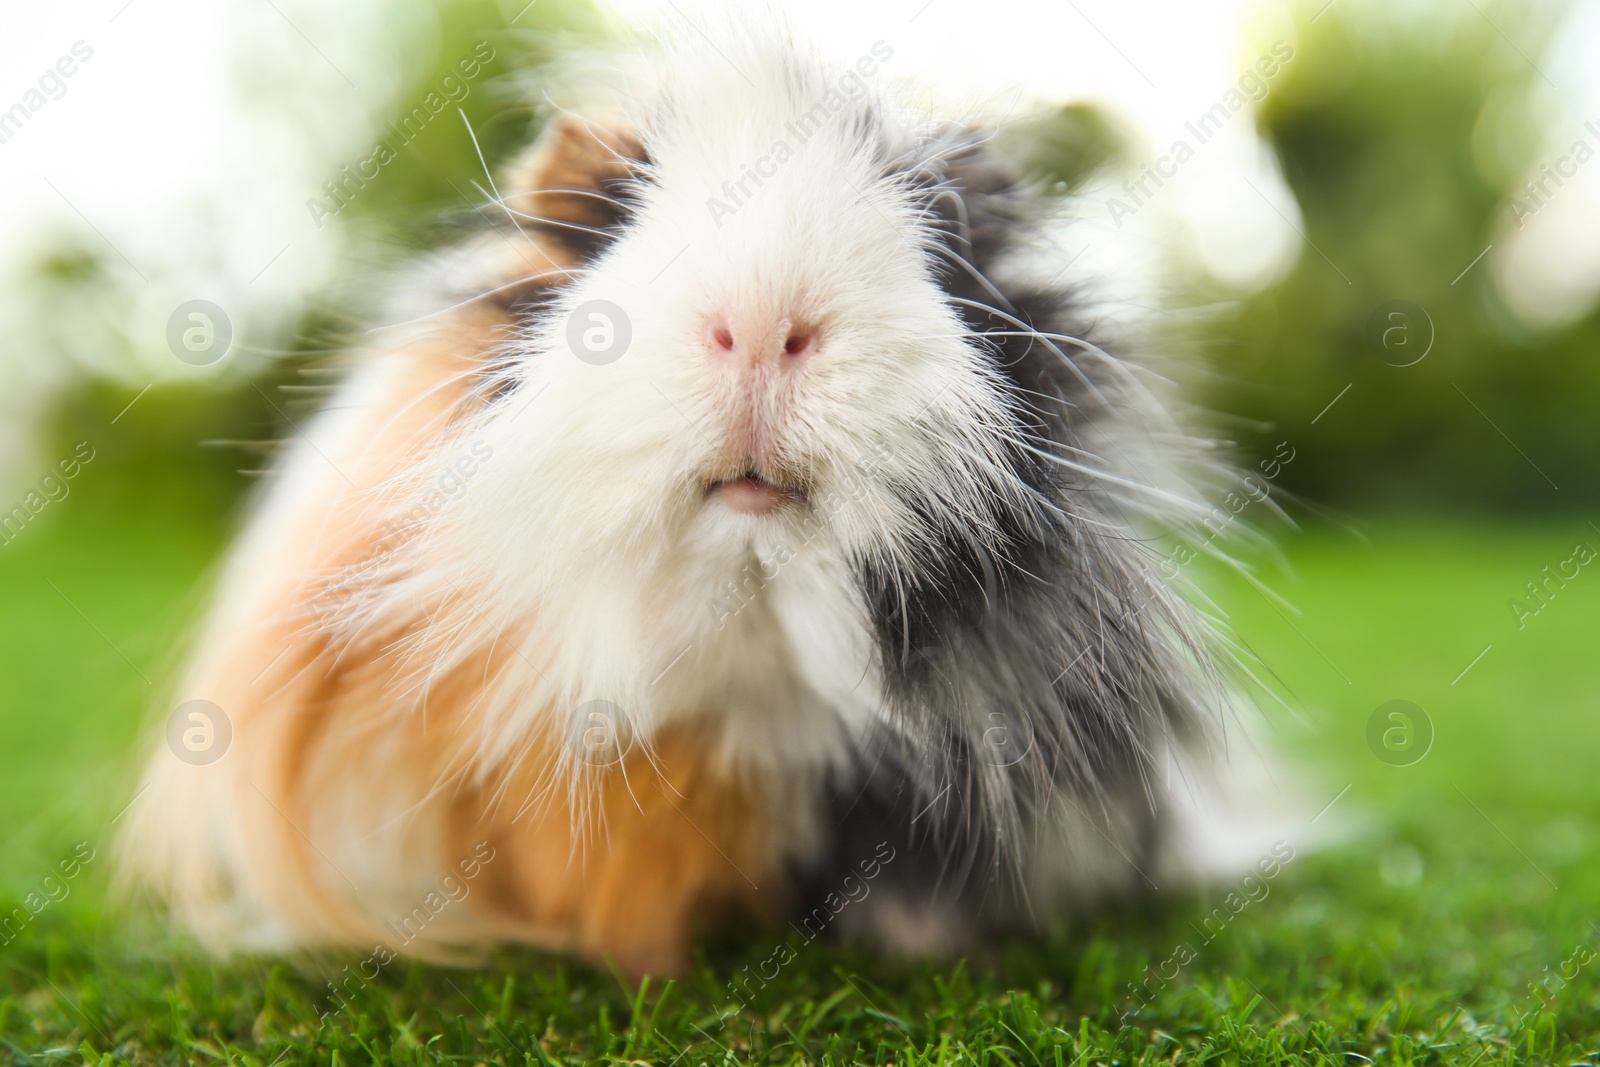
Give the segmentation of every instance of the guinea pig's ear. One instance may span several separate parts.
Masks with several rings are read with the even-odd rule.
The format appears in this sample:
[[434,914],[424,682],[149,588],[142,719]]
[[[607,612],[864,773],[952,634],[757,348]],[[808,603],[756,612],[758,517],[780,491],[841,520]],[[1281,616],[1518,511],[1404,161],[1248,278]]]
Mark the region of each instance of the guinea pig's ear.
[[619,121],[584,118],[563,114],[552,119],[531,149],[513,166],[508,189],[504,193],[508,205],[524,216],[523,220],[564,244],[580,259],[588,259],[608,245],[631,215],[630,185],[646,161],[645,151],[633,130]]

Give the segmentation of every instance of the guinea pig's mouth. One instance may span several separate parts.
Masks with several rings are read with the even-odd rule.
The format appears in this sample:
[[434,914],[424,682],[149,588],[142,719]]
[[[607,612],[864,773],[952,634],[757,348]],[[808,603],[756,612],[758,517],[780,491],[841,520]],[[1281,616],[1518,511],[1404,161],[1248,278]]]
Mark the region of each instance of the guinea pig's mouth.
[[708,482],[706,493],[708,499],[716,499],[734,511],[754,515],[772,514],[787,506],[804,501],[806,493],[800,484],[774,481],[752,469],[733,477],[715,479]]

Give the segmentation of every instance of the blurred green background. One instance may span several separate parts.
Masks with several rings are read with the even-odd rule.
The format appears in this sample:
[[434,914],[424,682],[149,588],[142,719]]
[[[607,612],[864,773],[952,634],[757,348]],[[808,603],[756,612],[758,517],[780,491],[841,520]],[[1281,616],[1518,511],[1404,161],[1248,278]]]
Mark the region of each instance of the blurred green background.
[[[1383,5],[1348,2],[1295,9],[1295,58],[1274,81],[1254,120],[1296,200],[1302,243],[1290,269],[1256,292],[1237,292],[1178,261],[1168,282],[1181,308],[1168,337],[1219,428],[1250,467],[1288,440],[1296,451],[1273,490],[1295,525],[1270,529],[1286,560],[1250,559],[1289,607],[1224,574],[1205,584],[1273,678],[1275,733],[1307,795],[1338,801],[1345,842],[1305,862],[1237,946],[1184,981],[1213,992],[1243,973],[1273,1002],[1250,1025],[1327,1015],[1351,1048],[1393,1047],[1393,1034],[1450,1021],[1449,1063],[1513,1058],[1528,984],[1600,934],[1597,789],[1600,581],[1584,570],[1534,603],[1525,588],[1584,544],[1600,546],[1600,316],[1593,307],[1536,324],[1507,304],[1485,249],[1507,240],[1522,181],[1588,131],[1579,123],[1546,120],[1554,89],[1540,69],[1572,4],[1407,5],[1406,33],[1380,17]],[[104,841],[130,784],[132,741],[165,680],[254,476],[313,399],[293,390],[321,381],[388,268],[471,227],[481,172],[461,122],[431,124],[341,216],[352,236],[327,297],[299,310],[280,339],[215,373],[151,386],[117,373],[76,374],[41,420],[40,456],[66,456],[87,440],[96,456],[0,553],[0,896],[24,894],[74,840]],[[393,96],[397,115],[485,38],[498,53],[463,106],[491,165],[528,139],[537,120],[509,74],[560,52],[563,35],[597,30],[582,6],[539,4],[507,30],[508,12],[496,3],[437,0],[435,63],[410,71]],[[1154,155],[1111,113],[1078,104],[1028,127],[1030,164],[1066,195],[1093,196]],[[106,936],[96,888],[63,909],[52,937],[0,958],[22,961],[0,1008],[57,1037],[78,1024],[26,1000],[36,976],[63,952],[84,976],[104,957],[82,946]],[[66,244],[38,265],[31,299],[66,316],[92,302],[109,266],[94,246]],[[1416,764],[1395,766],[1367,744],[1368,718],[1391,699],[1414,700],[1432,720],[1433,748]],[[1592,974],[1551,1001],[1542,1055],[1580,1055],[1600,1006]],[[1076,977],[1056,975],[1071,1018],[1116,998],[1080,955]],[[1172,930],[1161,926],[1117,933],[1114,970],[1164,956]],[[1212,1002],[1163,1006],[1170,1025],[1217,1029],[1230,1001],[1220,992]],[[1310,945],[1325,956],[1307,972],[1288,964]],[[1519,621],[1512,599],[1540,609]]]

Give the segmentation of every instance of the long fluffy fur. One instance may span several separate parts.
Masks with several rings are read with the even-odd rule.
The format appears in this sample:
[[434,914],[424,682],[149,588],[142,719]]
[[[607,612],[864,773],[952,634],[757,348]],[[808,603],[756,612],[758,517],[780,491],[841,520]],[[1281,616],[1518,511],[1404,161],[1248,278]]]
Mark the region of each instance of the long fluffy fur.
[[[123,868],[217,948],[396,940],[393,922],[468,856],[479,856],[483,889],[403,938],[406,950],[510,938],[611,956],[635,970],[679,965],[697,923],[808,909],[884,841],[894,850],[884,888],[843,929],[916,950],[962,942],[994,927],[1033,923],[1064,904],[1152,886],[1194,852],[1191,794],[1205,794],[1226,691],[1209,629],[1157,568],[1141,537],[1202,515],[1198,486],[1228,477],[1171,417],[1147,368],[1094,334],[1087,303],[1029,237],[1051,221],[1042,199],[995,157],[982,130],[917,121],[861,77],[758,34],[734,33],[710,51],[685,46],[664,58],[639,104],[558,117],[502,185],[497,225],[418,270],[331,403],[277,469],[230,561],[182,692],[224,708],[235,739],[221,761],[193,767],[158,748],[121,845]],[[728,376],[702,351],[705,321],[723,314],[817,324],[820,345],[803,370]],[[706,484],[755,464],[805,490],[804,503],[764,517],[736,514],[707,499]],[[625,309],[632,343],[617,361],[597,366],[570,351],[570,315],[594,299]],[[729,203],[727,190],[781,139],[791,152]]]

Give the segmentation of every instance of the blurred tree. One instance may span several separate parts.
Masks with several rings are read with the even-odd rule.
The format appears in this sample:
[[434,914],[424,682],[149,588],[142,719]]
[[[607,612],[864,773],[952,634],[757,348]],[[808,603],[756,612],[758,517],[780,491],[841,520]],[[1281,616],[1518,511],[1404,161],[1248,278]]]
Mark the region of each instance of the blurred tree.
[[1049,182],[1051,191],[1059,195],[1078,192],[1100,169],[1113,161],[1125,161],[1131,158],[1135,141],[1133,135],[1122,127],[1114,116],[1102,107],[1086,103],[1074,103],[1063,106],[1036,119],[1015,124],[1001,131],[1000,145],[1014,158],[1021,160],[1024,169],[1030,176]]
[[[339,355],[352,343],[385,273],[423,251],[441,246],[480,222],[489,194],[479,150],[491,172],[536,133],[539,119],[523,77],[576,35],[602,32],[593,8],[584,0],[391,0],[427,37],[416,50],[427,62],[408,66],[385,111],[374,115],[369,137],[329,164],[327,183],[311,200],[326,210],[325,225],[342,227],[348,238],[334,283],[299,315],[286,350],[264,359],[233,361],[208,378],[160,382],[144,394],[122,374],[79,376],[55,414],[44,454],[67,454],[76,440],[94,440],[106,492],[144,497],[150,490],[202,493],[220,509],[230,508],[293,428],[321,399]],[[72,246],[41,263],[35,273],[40,302],[61,308],[104,305],[103,253]],[[296,73],[242,48],[236,72],[247,100],[271,103],[282,80]],[[102,340],[101,372],[118,367],[119,348],[163,342],[116,333]],[[50,316],[81,333],[80,315]],[[136,396],[139,401],[111,425]]]
[[1269,424],[1245,443],[1261,455],[1287,437],[1299,452],[1284,481],[1316,500],[1540,507],[1578,506],[1600,489],[1600,435],[1593,430],[1600,403],[1600,317],[1540,335],[1518,324],[1495,294],[1485,250],[1508,219],[1507,202],[1545,140],[1533,107],[1544,78],[1522,54],[1539,55],[1552,27],[1551,11],[1503,3],[1476,14],[1435,10],[1405,32],[1379,32],[1370,7],[1347,4],[1300,24],[1297,57],[1261,107],[1260,132],[1275,148],[1302,213],[1306,245],[1289,275],[1214,324],[1211,347],[1220,373],[1210,405]]
[[[394,160],[383,164],[379,178],[351,200],[351,210],[370,233],[381,233],[411,248],[430,247],[449,239],[461,224],[472,225],[489,194],[479,150],[491,169],[533,137],[539,120],[526,74],[551,60],[580,33],[598,35],[602,30],[594,12],[583,0],[529,4],[524,0],[427,0],[436,10],[438,30],[431,64],[412,71],[391,112],[373,133],[374,149],[381,144],[396,152]],[[471,135],[455,109],[465,112]],[[443,112],[433,113],[431,107],[443,103]]]

